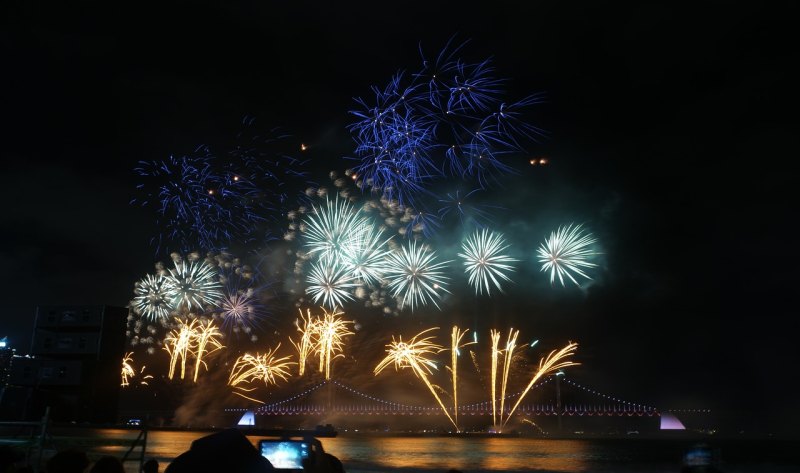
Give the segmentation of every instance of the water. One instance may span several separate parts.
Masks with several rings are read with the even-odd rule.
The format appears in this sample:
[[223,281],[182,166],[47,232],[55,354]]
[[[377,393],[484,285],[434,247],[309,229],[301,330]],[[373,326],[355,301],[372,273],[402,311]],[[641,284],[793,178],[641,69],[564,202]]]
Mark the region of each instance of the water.
[[[325,450],[339,458],[349,473],[398,472],[404,471],[423,472],[437,471],[442,473],[452,468],[468,473],[482,471],[533,472],[593,472],[600,473],[623,472],[680,472],[682,454],[695,442],[684,439],[582,439],[566,440],[523,438],[395,437],[341,436],[320,439]],[[800,464],[794,456],[799,444],[794,442],[726,440],[709,442],[721,459],[720,468],[726,473],[777,473],[800,472]],[[71,441],[80,446],[82,442],[93,458],[103,455],[122,456],[128,449],[123,442],[135,438],[137,431],[104,429],[55,434],[60,444],[65,445]],[[209,433],[152,431],[148,435],[147,457],[155,457],[162,465],[161,472],[169,461],[188,449],[192,441]],[[137,464],[132,462],[125,466],[129,472],[135,472]],[[249,437],[255,445],[260,437]],[[106,446],[97,446],[100,437]]]

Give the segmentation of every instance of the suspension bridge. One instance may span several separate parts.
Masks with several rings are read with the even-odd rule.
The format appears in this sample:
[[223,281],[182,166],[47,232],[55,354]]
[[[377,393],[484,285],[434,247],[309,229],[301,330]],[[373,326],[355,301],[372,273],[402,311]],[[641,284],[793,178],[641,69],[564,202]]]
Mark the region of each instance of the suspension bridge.
[[[433,404],[410,404],[370,394],[337,380],[329,380],[321,382],[282,400],[266,403],[256,408],[228,408],[226,412],[239,412],[252,411],[259,416],[444,416],[441,406]],[[603,393],[565,377],[551,376],[536,385],[527,397],[533,401],[547,396],[547,402],[521,402],[513,414],[526,417],[535,416],[552,416],[579,417],[583,416],[630,417],[660,417],[662,412],[656,407],[633,402]],[[512,415],[512,408],[522,393],[517,392],[495,400],[494,407],[491,400],[460,405],[456,408],[445,405],[451,415],[457,412],[457,417],[500,415],[502,405],[502,416]]]

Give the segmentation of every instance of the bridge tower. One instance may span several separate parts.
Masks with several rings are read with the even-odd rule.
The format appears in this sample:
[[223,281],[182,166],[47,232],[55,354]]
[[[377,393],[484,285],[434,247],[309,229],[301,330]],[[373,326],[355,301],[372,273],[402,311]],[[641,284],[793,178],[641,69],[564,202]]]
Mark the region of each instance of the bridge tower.
[[562,414],[561,391],[561,385],[560,381],[561,375],[561,371],[555,375],[556,397],[557,420],[557,424],[559,433],[562,432]]

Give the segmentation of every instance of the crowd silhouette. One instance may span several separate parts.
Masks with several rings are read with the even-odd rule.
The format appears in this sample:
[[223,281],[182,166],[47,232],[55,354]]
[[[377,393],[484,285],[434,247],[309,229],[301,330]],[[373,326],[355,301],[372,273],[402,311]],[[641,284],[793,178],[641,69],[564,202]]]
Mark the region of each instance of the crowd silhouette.
[[[273,473],[277,470],[259,451],[242,432],[236,429],[226,429],[193,441],[189,449],[172,460],[162,472],[166,473]],[[18,448],[0,444],[0,473],[126,473],[125,465],[119,458],[112,456],[103,456],[92,462],[86,452],[78,449],[69,449],[58,451],[47,460],[42,471],[38,472],[28,465],[26,455]],[[315,439],[306,439],[310,445],[309,454],[302,464],[302,473],[346,473],[341,461],[333,455],[325,452],[320,442]],[[140,473],[159,473],[160,465],[156,459],[152,458],[143,463]]]

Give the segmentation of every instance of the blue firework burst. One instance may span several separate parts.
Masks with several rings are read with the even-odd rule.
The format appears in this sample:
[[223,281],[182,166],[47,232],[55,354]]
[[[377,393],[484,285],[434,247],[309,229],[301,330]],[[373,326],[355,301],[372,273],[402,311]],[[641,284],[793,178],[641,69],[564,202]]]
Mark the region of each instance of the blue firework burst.
[[374,100],[356,99],[359,108],[350,112],[357,120],[348,126],[355,143],[356,165],[352,168],[362,188],[422,212],[435,213],[436,194],[431,188],[442,179],[455,177],[474,182],[476,187],[486,187],[499,180],[502,175],[515,172],[508,158],[524,151],[525,144],[541,135],[541,130],[525,120],[527,108],[541,101],[541,96],[532,96],[516,101],[508,100],[504,88],[507,79],[499,78],[489,60],[470,62],[460,58],[464,44],[454,45],[451,40],[436,57],[427,60],[423,52],[422,68],[410,74],[395,74],[384,88],[372,87]]

